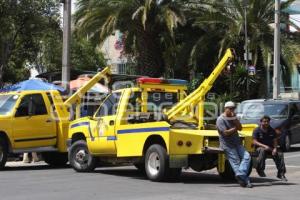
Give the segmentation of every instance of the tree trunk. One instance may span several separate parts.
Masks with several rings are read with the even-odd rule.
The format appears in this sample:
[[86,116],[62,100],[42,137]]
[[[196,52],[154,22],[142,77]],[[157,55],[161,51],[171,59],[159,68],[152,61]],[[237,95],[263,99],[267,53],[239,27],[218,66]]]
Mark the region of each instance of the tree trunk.
[[160,45],[157,41],[158,37],[145,30],[144,29],[142,25],[140,25],[136,30],[138,34],[137,43],[137,54],[138,72],[142,75],[153,77],[158,77],[162,76],[164,69],[163,62]]
[[4,87],[3,86],[3,66],[1,62],[0,64],[0,88]]
[[3,42],[1,45],[0,64],[0,87],[1,89],[4,85],[3,81],[4,73],[3,75],[4,70],[7,66],[9,59],[11,55],[12,49],[12,45],[13,47],[12,43],[7,42]]

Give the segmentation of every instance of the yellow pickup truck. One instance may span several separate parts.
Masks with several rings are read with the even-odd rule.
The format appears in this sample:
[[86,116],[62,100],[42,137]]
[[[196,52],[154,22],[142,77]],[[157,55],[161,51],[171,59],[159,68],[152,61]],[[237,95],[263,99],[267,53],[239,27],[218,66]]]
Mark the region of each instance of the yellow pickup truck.
[[[217,167],[220,175],[227,178],[233,176],[230,166],[226,161],[222,149],[219,149],[218,134],[217,130],[207,130],[204,125],[203,116],[204,108],[203,104],[205,95],[221,72],[233,59],[233,51],[229,49],[211,75],[192,94],[186,95],[186,81],[174,79],[169,80],[157,78],[138,78],[136,87],[121,89],[115,91],[106,98],[93,117],[87,117],[78,119],[72,122],[69,127],[68,144],[69,162],[74,169],[79,172],[86,172],[91,171],[102,163],[125,164],[130,163],[135,165],[139,169],[146,172],[148,178],[153,181],[158,181],[179,176],[183,167],[190,167],[197,171],[201,171],[211,169]],[[251,151],[252,147],[251,127],[245,127],[240,135],[246,148]]]
[[105,78],[111,74],[108,67],[98,73],[87,83],[65,101],[63,101],[61,94],[55,90],[44,91],[40,90],[35,90],[8,92],[0,93],[0,169],[4,169],[7,159],[9,153],[37,152],[41,152],[46,163],[55,166],[65,165],[68,161],[66,141],[67,141],[68,129],[70,121],[70,107],[75,104],[76,106],[76,116],[79,116],[81,97],[96,83],[103,78]]
[[62,165],[67,163],[67,151],[65,143],[66,137],[67,128],[69,123],[67,107],[63,106],[63,101],[58,91],[36,91],[9,92],[0,94],[0,168],[4,167],[6,162],[8,153],[37,152],[42,152],[44,158],[46,162],[52,165]]

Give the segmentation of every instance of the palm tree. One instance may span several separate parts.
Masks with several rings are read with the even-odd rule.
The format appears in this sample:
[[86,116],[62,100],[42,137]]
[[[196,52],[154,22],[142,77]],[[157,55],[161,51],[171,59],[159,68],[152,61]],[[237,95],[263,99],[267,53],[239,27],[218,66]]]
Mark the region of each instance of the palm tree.
[[98,44],[104,43],[102,42],[117,29],[124,33],[126,37],[124,50],[126,54],[132,55],[136,59],[139,71],[139,74],[157,77],[162,75],[166,66],[165,66],[163,50],[175,45],[173,37],[174,37],[174,29],[179,24],[184,24],[185,19],[182,13],[178,8],[176,1],[168,0],[83,0],[78,0],[78,9],[75,15],[75,23],[80,34],[84,35],[88,35],[91,40]]
[[[272,25],[274,22],[274,1],[266,0],[250,0],[246,6],[241,0],[226,0],[220,1],[208,0],[204,0],[201,6],[205,11],[200,13],[195,17],[194,26],[207,32],[198,39],[202,41],[204,37],[211,38],[213,35],[215,43],[214,48],[216,45],[219,51],[218,56],[220,57],[227,48],[234,48],[236,51],[238,60],[243,61],[245,39],[244,35],[245,31],[244,27],[245,19],[245,9],[247,9],[247,21],[248,43],[249,50],[252,54],[252,63],[260,68],[260,76],[264,76],[264,68],[267,62],[267,55],[272,53],[273,45],[273,30]],[[282,10],[288,7],[294,0],[290,0],[281,3]],[[203,47],[203,42],[198,42],[193,49],[197,49],[199,45]],[[283,35],[283,40],[288,40],[288,38]],[[289,48],[289,46],[284,46],[284,48]],[[190,0],[191,3],[196,1]],[[283,46],[287,43],[283,42]],[[201,54],[202,50],[197,54]],[[266,85],[264,83],[260,85]]]

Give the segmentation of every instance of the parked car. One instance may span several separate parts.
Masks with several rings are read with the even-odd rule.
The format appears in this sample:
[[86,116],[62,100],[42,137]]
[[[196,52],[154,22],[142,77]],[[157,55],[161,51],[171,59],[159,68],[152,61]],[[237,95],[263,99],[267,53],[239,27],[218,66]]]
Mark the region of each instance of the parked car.
[[300,100],[284,100],[262,99],[245,100],[238,106],[237,111],[239,117],[242,124],[247,124],[260,123],[260,118],[264,115],[270,116],[271,120],[270,125],[275,129],[279,136],[279,144],[281,148],[285,151],[289,151],[292,144],[300,143]]

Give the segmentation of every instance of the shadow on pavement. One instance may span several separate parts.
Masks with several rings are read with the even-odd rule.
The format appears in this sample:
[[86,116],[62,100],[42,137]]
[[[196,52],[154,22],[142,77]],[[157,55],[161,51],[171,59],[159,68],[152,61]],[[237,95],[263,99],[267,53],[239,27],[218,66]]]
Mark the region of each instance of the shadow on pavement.
[[69,165],[57,167],[55,167],[47,165],[33,165],[27,166],[21,165],[23,166],[7,166],[1,171],[19,171],[36,170],[41,170],[58,169],[64,169],[69,168]]
[[[170,182],[174,183],[195,184],[224,184],[224,185],[220,187],[240,187],[236,181],[234,180],[225,180],[221,178],[218,174],[213,174],[193,172],[183,172],[181,176],[178,180],[164,181],[165,182],[170,183]],[[140,171],[136,169],[103,169],[99,168],[94,171],[98,173],[116,176],[142,180],[147,180],[147,178],[145,174]],[[283,182],[277,179],[269,178],[265,178],[251,177],[251,182],[253,183],[254,187],[271,186],[278,185],[297,185],[299,184],[288,182]]]
[[113,168],[109,169],[105,169],[97,168],[94,172],[94,173],[98,173],[110,175],[125,177],[129,177],[131,178],[145,180],[147,179],[144,173],[136,169],[115,169]]

